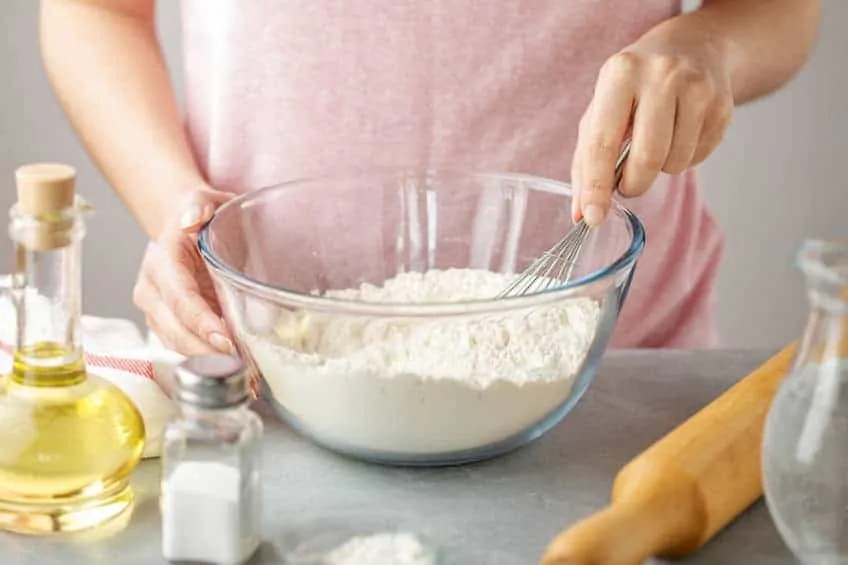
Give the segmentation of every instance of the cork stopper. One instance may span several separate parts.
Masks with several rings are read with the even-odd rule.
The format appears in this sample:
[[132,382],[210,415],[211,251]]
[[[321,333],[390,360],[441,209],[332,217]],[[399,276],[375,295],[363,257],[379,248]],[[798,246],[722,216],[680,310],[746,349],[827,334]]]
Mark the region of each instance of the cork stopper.
[[40,251],[56,249],[68,246],[72,241],[74,217],[61,213],[75,207],[75,188],[76,172],[74,168],[68,165],[49,163],[38,163],[22,166],[16,170],[18,209],[23,214],[37,218],[37,223],[29,226],[17,236],[20,242],[25,244],[29,249]]
[[51,163],[36,163],[22,166],[16,170],[17,192],[19,208],[25,214],[36,216],[46,215],[60,212],[74,205],[76,172],[74,168],[68,165]]

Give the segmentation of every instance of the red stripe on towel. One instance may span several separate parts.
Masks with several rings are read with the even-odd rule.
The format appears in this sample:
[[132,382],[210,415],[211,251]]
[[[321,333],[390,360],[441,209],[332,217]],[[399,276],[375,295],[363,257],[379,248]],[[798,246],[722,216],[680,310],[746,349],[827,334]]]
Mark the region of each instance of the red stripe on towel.
[[[85,353],[85,363],[90,366],[118,370],[138,375],[155,381],[155,376],[152,363],[146,360],[138,359],[125,358]],[[13,351],[12,347],[5,344],[0,344],[0,349],[11,355]]]

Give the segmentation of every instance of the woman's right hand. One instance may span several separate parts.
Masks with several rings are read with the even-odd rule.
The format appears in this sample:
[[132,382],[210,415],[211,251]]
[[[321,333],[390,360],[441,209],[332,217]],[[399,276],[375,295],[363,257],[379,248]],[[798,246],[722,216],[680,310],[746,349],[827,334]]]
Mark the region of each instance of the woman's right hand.
[[156,241],[151,241],[144,256],[133,294],[133,302],[144,313],[148,328],[157,335],[166,347],[186,356],[219,352],[231,354],[235,353],[231,335],[223,320],[211,278],[195,246],[197,231],[213,214],[217,207],[234,197],[234,194],[208,189],[193,192],[168,222]]

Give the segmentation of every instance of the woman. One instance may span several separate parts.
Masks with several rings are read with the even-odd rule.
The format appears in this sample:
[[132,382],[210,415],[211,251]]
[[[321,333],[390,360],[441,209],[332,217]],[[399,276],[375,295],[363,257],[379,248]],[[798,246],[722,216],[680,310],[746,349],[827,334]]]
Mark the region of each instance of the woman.
[[361,0],[345,3],[310,0],[183,0],[186,99],[185,126],[179,115],[154,30],[155,0],[42,0],[42,53],[49,77],[68,116],[96,162],[151,238],[134,292],[134,301],[164,343],[185,354],[232,350],[230,336],[217,307],[210,281],[193,249],[193,231],[233,194],[295,178],[371,165],[454,165],[478,170],[524,172],[570,181],[580,190],[572,215],[594,225],[603,221],[611,200],[614,164],[621,141],[632,127],[632,147],[619,191],[646,226],[649,240],[612,342],[615,347],[711,347],[716,341],[712,293],[723,244],[721,234],[700,196],[693,168],[715,149],[729,123],[733,107],[778,89],[801,68],[815,43],[820,15],[820,0],[705,0],[699,10],[683,15],[676,0],[543,0],[506,3],[480,0]]

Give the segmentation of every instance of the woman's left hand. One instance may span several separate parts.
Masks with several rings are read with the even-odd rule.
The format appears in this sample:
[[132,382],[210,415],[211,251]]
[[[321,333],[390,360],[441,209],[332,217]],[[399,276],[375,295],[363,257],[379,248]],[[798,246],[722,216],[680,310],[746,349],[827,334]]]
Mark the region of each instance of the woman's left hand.
[[599,225],[607,215],[612,197],[615,165],[624,138],[630,131],[632,143],[618,191],[624,197],[637,197],[649,189],[660,172],[679,174],[703,161],[719,144],[730,121],[733,103],[729,74],[718,52],[696,38],[683,39],[676,45],[659,34],[649,35],[608,59],[600,71],[593,97],[581,120],[571,173],[572,183],[578,192],[571,208],[575,221],[584,218],[589,225]]

